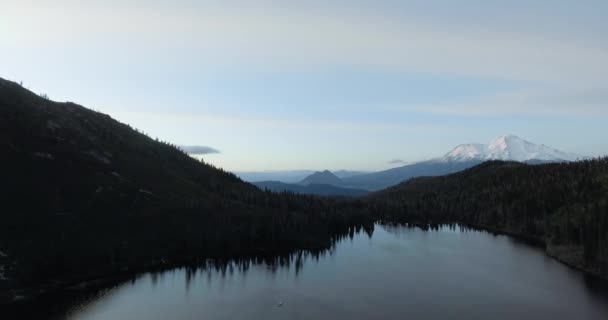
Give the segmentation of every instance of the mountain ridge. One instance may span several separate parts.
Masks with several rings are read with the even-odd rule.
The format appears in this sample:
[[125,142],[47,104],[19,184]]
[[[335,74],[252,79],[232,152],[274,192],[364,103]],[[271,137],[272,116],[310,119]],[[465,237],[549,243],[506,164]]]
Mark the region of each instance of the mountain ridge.
[[[440,157],[418,162],[412,163],[375,172],[361,172],[341,170],[335,172],[327,171],[288,171],[288,173],[298,173],[301,178],[298,182],[294,175],[288,179],[281,179],[279,175],[264,174],[263,172],[248,175],[250,182],[259,182],[278,181],[289,184],[295,183],[304,185],[309,184],[330,184],[338,187],[360,189],[371,191],[375,191],[392,186],[410,178],[421,176],[435,176],[448,174],[460,171],[484,162],[493,160],[514,161],[530,164],[540,164],[554,162],[564,162],[580,160],[588,158],[572,153],[564,152],[547,146],[543,144],[534,144],[515,135],[504,135],[491,140],[488,144],[474,143],[460,144]],[[337,177],[329,177],[330,173]]]

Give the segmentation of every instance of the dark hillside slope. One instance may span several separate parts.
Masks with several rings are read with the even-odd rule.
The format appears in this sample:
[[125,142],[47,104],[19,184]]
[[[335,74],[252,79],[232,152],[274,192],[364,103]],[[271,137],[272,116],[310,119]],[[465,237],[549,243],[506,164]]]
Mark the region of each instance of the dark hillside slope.
[[174,146],[157,141],[105,115],[72,103],[57,103],[44,99],[12,82],[0,79],[0,157],[3,169],[0,191],[3,207],[0,213],[0,266],[4,275],[0,278],[0,299],[10,297],[13,289],[55,280],[65,281],[151,265],[185,263],[204,258],[270,255],[294,250],[327,248],[335,238],[348,233],[351,227],[371,224],[371,218],[335,209],[334,200],[265,192],[231,174],[195,160]]
[[291,184],[275,181],[261,181],[252,183],[263,190],[267,190],[275,192],[291,192],[299,194],[304,194],[321,196],[332,197],[360,197],[369,194],[369,192],[365,190],[339,187],[334,185],[324,184],[311,184],[307,185]]
[[569,264],[608,278],[608,158],[570,163],[533,165],[510,162],[488,162],[449,176],[417,178],[371,195],[368,200],[374,211],[382,213],[382,219],[393,222],[428,223],[459,222],[538,240],[545,242],[548,253]]

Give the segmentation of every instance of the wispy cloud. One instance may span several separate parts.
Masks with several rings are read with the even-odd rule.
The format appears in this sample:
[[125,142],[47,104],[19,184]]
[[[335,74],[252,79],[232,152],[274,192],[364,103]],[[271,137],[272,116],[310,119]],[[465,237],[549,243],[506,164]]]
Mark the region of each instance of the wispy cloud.
[[[559,37],[533,28],[529,25],[503,25],[488,23],[474,28],[455,19],[440,19],[436,17],[407,16],[400,19],[389,19],[390,12],[368,13],[364,11],[341,10],[339,5],[321,5],[318,1],[309,6],[282,6],[272,1],[264,1],[264,6],[254,6],[237,0],[233,5],[206,3],[196,5],[187,2],[170,6],[160,4],[140,6],[133,2],[111,5],[93,1],[84,5],[74,1],[47,2],[23,0],[10,3],[0,13],[0,20],[6,25],[0,31],[4,52],[9,56],[21,57],[24,53],[13,48],[25,48],[27,52],[37,52],[42,47],[47,53],[39,63],[46,66],[56,65],[58,57],[73,63],[89,64],[88,60],[81,62],[79,57],[103,54],[105,61],[129,65],[129,69],[138,69],[137,64],[149,64],[170,70],[183,68],[205,70],[212,66],[238,66],[249,69],[280,70],[322,69],[338,65],[398,72],[414,72],[507,79],[530,84],[531,90],[510,93],[463,103],[401,107],[429,113],[450,114],[495,114],[500,112],[529,114],[537,112],[580,113],[604,113],[607,98],[580,94],[587,88],[597,88],[597,92],[607,92],[608,56],[608,42],[586,35],[562,32]],[[570,30],[568,19],[557,17],[564,25],[562,29]],[[65,56],[65,52],[78,53],[73,59]],[[0,65],[4,69],[12,70],[11,65]],[[174,61],[188,61],[184,65]],[[543,87],[541,92],[533,87]]]
[[406,164],[407,162],[401,159],[397,159],[399,158],[388,161],[388,164],[398,165],[401,164]]
[[[382,16],[357,12],[327,10],[322,6],[306,10],[287,10],[273,4],[257,8],[250,6],[228,6],[170,7],[122,5],[119,9],[112,6],[73,6],[66,8],[53,3],[41,14],[30,14],[32,6],[22,5],[8,6],[6,17],[2,17],[13,30],[5,35],[7,43],[22,43],[24,38],[34,46],[70,46],[95,43],[94,49],[104,46],[118,50],[119,44],[129,43],[129,51],[142,52],[149,59],[161,60],[170,52],[173,57],[177,56],[211,63],[242,64],[284,68],[331,64],[358,65],[396,70],[464,74],[556,83],[603,82],[608,71],[608,46],[602,41],[582,41],[571,35],[569,39],[555,38],[514,25],[511,30],[491,25],[476,28],[464,27],[457,23],[438,20],[426,21],[420,17],[406,17],[409,19],[388,19]],[[76,24],[80,26],[76,31],[72,26]]]
[[414,104],[398,106],[384,106],[380,108],[392,111],[422,113],[438,115],[477,116],[529,115],[534,116],[608,116],[608,89],[561,87],[530,88],[477,97],[464,101],[436,104]]
[[206,146],[180,146],[180,148],[184,151],[189,154],[195,155],[214,154],[220,153],[220,151],[214,148]]
[[340,134],[375,133],[388,134],[414,134],[423,130],[431,129],[439,133],[465,127],[464,125],[452,124],[425,124],[409,123],[405,126],[403,122],[395,123],[389,123],[372,119],[345,120],[341,119],[302,119],[290,117],[270,116],[245,116],[234,114],[213,114],[203,112],[193,113],[157,113],[125,112],[118,109],[113,110],[108,113],[122,121],[143,128],[148,131],[153,127],[171,127],[173,132],[179,129],[193,131],[197,128],[207,128],[222,129],[229,128],[235,133],[270,133],[274,135],[278,133],[301,134]]

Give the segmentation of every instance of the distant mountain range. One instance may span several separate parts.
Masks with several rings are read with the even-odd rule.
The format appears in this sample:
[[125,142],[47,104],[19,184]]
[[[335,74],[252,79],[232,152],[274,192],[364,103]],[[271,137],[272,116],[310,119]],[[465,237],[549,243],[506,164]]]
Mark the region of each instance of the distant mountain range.
[[266,181],[254,182],[253,184],[262,189],[266,189],[277,192],[282,192],[287,191],[296,193],[337,197],[357,197],[367,195],[369,191],[361,189],[342,187],[344,183],[342,179],[335,174],[328,170],[314,172],[297,183],[286,183],[278,181]]
[[[278,170],[276,171],[260,171],[256,172],[250,171],[238,171],[234,173],[243,180],[249,182],[272,181],[278,181],[286,183],[298,183],[310,175],[315,173],[315,170]],[[333,174],[341,179],[352,176],[370,173],[365,171],[337,170],[332,172]]]
[[[327,170],[320,172],[313,172],[296,183],[299,187],[284,183],[274,183],[270,184],[279,191],[288,190],[301,193],[322,194],[326,187],[317,190],[316,185],[332,185],[338,189],[331,189],[332,196],[343,191],[345,195],[352,196],[352,190],[358,190],[355,194],[365,194],[360,191],[377,191],[397,184],[411,178],[422,176],[440,176],[460,171],[490,160],[514,161],[531,164],[536,164],[552,162],[568,162],[585,158],[579,155],[565,152],[543,145],[535,144],[513,135],[506,135],[494,139],[487,144],[472,143],[459,145],[441,157],[377,172],[346,175],[340,176]],[[264,181],[262,185],[268,186],[269,181]],[[302,189],[301,186],[308,186]]]
[[436,160],[430,160],[373,173],[355,176],[343,179],[343,183],[341,186],[353,188],[359,188],[370,191],[375,191],[387,188],[414,177],[425,176],[437,176],[444,175],[460,171],[474,166],[483,162],[482,160],[456,161],[443,162]]
[[375,191],[389,187],[411,178],[421,176],[436,176],[449,174],[469,168],[486,161],[493,160],[514,161],[535,164],[551,162],[567,162],[585,158],[579,155],[564,152],[542,145],[535,144],[513,135],[499,137],[486,144],[464,144],[456,147],[442,157],[369,174],[353,176],[343,179],[341,186]]

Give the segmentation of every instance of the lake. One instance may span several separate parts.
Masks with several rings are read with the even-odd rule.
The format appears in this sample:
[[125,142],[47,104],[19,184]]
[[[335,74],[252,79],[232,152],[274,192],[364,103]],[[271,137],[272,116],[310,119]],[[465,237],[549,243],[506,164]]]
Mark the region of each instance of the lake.
[[83,302],[78,302],[68,307],[62,318],[91,320],[144,319],[352,319],[608,319],[608,296],[605,284],[589,280],[586,276],[546,256],[541,249],[515,240],[510,237],[446,226],[436,230],[424,231],[417,228],[377,226],[371,236],[363,232],[337,242],[333,250],[316,258],[310,255],[287,262],[282,266],[252,263],[247,269],[234,265],[223,268],[176,269],[160,273],[144,274],[131,281],[100,292]]

